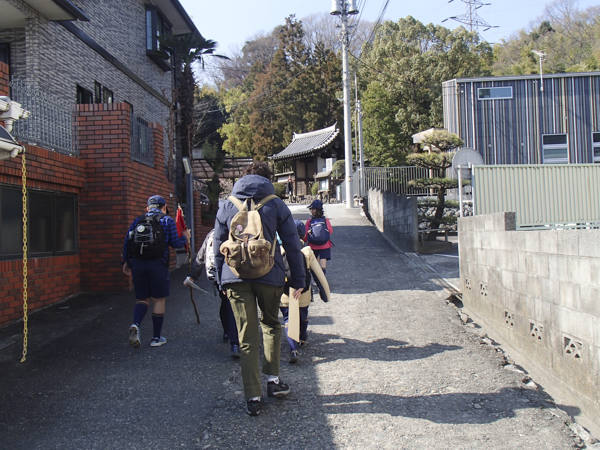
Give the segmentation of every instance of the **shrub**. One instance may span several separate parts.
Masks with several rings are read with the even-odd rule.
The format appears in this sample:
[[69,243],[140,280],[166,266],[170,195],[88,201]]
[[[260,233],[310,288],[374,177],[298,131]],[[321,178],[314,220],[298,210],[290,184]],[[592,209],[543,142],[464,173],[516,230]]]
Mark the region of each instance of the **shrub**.
[[316,182],[312,184],[311,189],[311,194],[315,196],[318,195],[319,185],[319,184],[320,183]]
[[286,192],[286,183],[273,183],[275,189],[275,193],[279,198],[284,199],[287,197]]

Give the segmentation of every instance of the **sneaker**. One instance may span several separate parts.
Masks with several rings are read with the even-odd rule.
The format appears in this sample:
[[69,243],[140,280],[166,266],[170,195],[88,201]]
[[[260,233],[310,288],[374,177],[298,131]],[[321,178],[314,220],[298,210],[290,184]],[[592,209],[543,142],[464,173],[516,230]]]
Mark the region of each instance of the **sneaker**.
[[140,337],[139,328],[136,324],[132,324],[129,329],[129,341],[131,346],[135,348],[139,348],[140,346]]
[[291,363],[296,363],[299,359],[299,352],[296,350],[292,350],[290,353],[290,358],[288,362]]
[[267,393],[268,397],[276,397],[280,398],[286,395],[290,392],[290,386],[280,380],[279,379],[279,383],[271,382],[267,382]]
[[232,344],[231,347],[231,357],[234,359],[240,359],[240,354],[239,345],[235,344]]
[[150,344],[151,347],[157,347],[161,346],[167,342],[167,341],[165,337],[161,336],[160,338],[153,337]]
[[262,401],[263,400],[253,400],[249,399],[248,398],[247,403],[246,413],[251,416],[255,416],[259,415],[261,411]]

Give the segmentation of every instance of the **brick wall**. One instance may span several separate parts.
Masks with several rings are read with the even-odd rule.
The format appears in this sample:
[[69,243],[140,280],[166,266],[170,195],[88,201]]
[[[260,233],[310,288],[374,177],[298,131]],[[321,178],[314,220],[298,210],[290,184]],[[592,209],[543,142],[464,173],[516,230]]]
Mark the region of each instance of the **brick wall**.
[[[148,196],[159,194],[169,201],[171,192],[164,171],[164,151],[163,128],[157,124],[152,124],[154,147],[154,167],[132,161],[130,146],[130,107],[126,104],[97,104],[93,105],[79,105],[78,127],[80,138],[80,158],[86,161],[86,186],[80,198],[80,246],[82,278],[82,289],[92,291],[126,290],[129,285],[120,265],[122,249],[125,235],[132,221],[145,212]],[[175,212],[175,204],[171,203],[169,208]],[[175,252],[171,252],[173,265]]]
[[[30,311],[52,304],[81,290],[80,263],[80,255],[58,256],[60,257],[28,258],[28,303]],[[39,148],[26,145],[26,187],[79,194],[84,186],[85,163],[78,159]],[[0,285],[3,295],[0,301],[0,325],[22,318],[23,286],[23,267],[22,260],[0,261]],[[0,183],[18,186],[22,186],[21,157],[0,161]]]

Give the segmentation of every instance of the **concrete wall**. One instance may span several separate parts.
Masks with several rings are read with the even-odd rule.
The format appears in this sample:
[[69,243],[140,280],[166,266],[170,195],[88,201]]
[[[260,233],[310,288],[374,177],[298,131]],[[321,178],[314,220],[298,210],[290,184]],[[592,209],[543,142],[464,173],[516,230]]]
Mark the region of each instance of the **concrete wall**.
[[378,229],[387,237],[399,247],[405,251],[416,252],[418,245],[418,221],[417,198],[383,191],[376,189],[369,189],[367,197],[367,212]]
[[580,407],[592,423],[600,424],[600,230],[565,230],[515,231],[515,213],[498,213],[459,219],[460,272],[464,306],[483,321],[497,337],[515,351],[515,360],[528,370],[541,374],[552,386],[545,386],[550,392],[554,389],[573,406]]

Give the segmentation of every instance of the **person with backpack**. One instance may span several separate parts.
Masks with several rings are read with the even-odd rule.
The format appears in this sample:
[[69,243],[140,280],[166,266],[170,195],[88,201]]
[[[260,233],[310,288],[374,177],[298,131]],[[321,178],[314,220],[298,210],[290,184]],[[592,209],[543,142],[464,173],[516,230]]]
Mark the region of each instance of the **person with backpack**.
[[169,296],[170,290],[169,261],[169,246],[176,248],[184,247],[189,240],[191,235],[190,229],[183,231],[183,235],[179,237],[174,219],[168,216],[168,210],[165,199],[157,194],[149,198],[147,204],[147,213],[136,218],[131,225],[126,235],[122,257],[123,272],[127,275],[132,277],[137,302],[134,308],[133,322],[129,329],[129,344],[135,348],[140,348],[140,330],[141,324],[149,308],[151,298],[153,305],[152,315],[153,327],[153,336],[149,346],[156,347],[166,344],[166,338],[161,335],[165,309],[165,299]]
[[259,321],[262,328],[264,357],[261,371],[267,376],[267,396],[280,398],[290,393],[290,387],[279,378],[281,339],[282,331],[278,316],[280,300],[285,282],[285,269],[276,236],[278,234],[286,251],[290,270],[290,287],[297,290],[293,295],[298,299],[305,284],[305,273],[302,255],[295,225],[289,208],[275,193],[275,189],[270,180],[272,174],[267,165],[261,162],[254,162],[246,168],[243,175],[233,186],[232,194],[217,212],[214,241],[216,273],[220,289],[225,289],[233,310],[239,335],[241,357],[240,361],[246,402],[246,412],[252,416],[258,415],[262,407],[262,391],[260,375],[260,347],[258,327],[258,308],[262,313]]
[[[289,287],[287,283],[284,289],[284,293],[281,298],[281,302],[280,309],[283,315],[286,335],[290,349],[290,356],[289,363],[296,363],[299,359],[299,354],[298,347],[303,347],[307,345],[308,309],[312,300],[311,279],[311,271],[319,281],[325,292],[325,296],[321,299],[326,302],[330,301],[330,292],[328,282],[312,249],[308,246],[304,246],[301,250],[305,260],[305,269],[306,278],[305,286],[299,299],[299,305],[300,331],[299,335],[300,341],[298,342],[293,339],[288,335],[289,313]],[[305,224],[299,220],[295,220],[296,225],[299,238],[301,242],[305,235]],[[287,258],[284,250],[281,251],[284,257],[284,262],[287,270]],[[289,275],[286,269],[286,276]]]
[[[312,217],[306,222],[305,227],[306,233],[303,240],[308,243],[318,260],[324,274],[326,275],[326,270],[327,260],[331,260],[331,248],[333,245],[330,239],[333,230],[329,220],[324,216],[323,203],[319,200],[314,200],[308,207]],[[323,287],[319,285],[318,279],[315,279],[316,283],[318,287],[321,298],[324,299],[325,293]]]
[[208,280],[215,285],[215,289],[221,301],[219,313],[220,318],[223,329],[223,342],[230,342],[230,353],[233,359],[240,359],[238,335],[236,323],[232,308],[226,293],[218,288],[216,278],[215,256],[214,249],[214,228],[206,237],[192,264],[191,270],[183,283],[186,286],[196,288],[194,281],[199,278],[204,269]]

